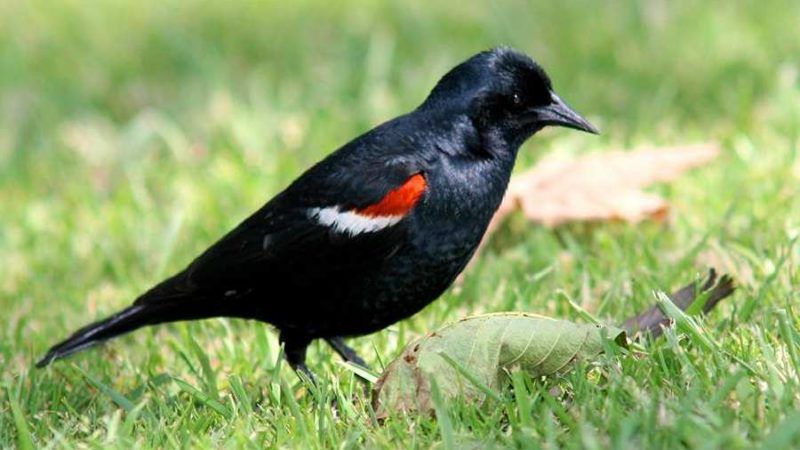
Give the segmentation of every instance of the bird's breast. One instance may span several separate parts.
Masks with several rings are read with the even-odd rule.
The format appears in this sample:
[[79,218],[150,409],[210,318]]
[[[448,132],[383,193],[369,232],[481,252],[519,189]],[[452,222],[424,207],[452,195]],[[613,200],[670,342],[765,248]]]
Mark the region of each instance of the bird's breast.
[[494,160],[483,160],[453,161],[445,158],[436,169],[427,174],[428,186],[424,200],[417,209],[420,226],[429,227],[432,232],[453,233],[462,239],[468,236],[480,238],[494,213],[498,208],[507,187],[513,163]]

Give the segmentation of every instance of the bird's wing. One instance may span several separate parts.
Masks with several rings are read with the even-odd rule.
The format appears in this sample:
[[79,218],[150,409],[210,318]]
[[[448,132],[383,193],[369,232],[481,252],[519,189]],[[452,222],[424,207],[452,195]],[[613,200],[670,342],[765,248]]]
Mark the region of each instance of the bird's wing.
[[[428,187],[424,173],[406,165],[383,165],[380,176],[367,170],[339,179],[335,172],[316,167],[230,232],[193,261],[185,271],[151,290],[149,297],[153,299],[196,293],[205,296],[233,297],[248,292],[256,284],[271,280],[311,283],[335,279],[340,274],[375,266],[395,252],[403,242],[406,231],[406,219],[418,202],[422,201]],[[312,176],[316,170],[325,176]]]

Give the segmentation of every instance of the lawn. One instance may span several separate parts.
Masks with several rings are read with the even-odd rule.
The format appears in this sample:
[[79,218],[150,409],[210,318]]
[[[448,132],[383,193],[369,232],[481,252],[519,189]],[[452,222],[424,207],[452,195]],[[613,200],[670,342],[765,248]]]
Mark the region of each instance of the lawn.
[[[11,0],[0,3],[0,323],[0,447],[39,448],[287,447],[292,448],[538,448],[786,448],[800,445],[800,312],[800,26],[800,2],[792,0],[724,2],[660,1],[465,2],[461,1],[268,2]],[[528,168],[544,155],[570,155],[638,146],[717,141],[724,151],[713,163],[655,190],[671,201],[673,213],[665,223],[569,225],[553,229],[530,226],[518,217],[501,228],[460,285],[413,318],[373,335],[349,341],[376,368],[381,368],[411,340],[461,317],[482,312],[523,310],[582,322],[568,298],[611,325],[655,302],[654,290],[668,290],[693,279],[712,265],[736,278],[739,290],[702,322],[702,334],[717,345],[704,348],[697,336],[674,330],[630,353],[607,354],[556,380],[520,379],[492,405],[438,404],[438,417],[399,417],[377,426],[356,377],[322,343],[311,346],[309,361],[321,382],[310,390],[280,361],[276,333],[256,322],[219,319],[145,329],[40,371],[32,365],[48,346],[83,324],[127,305],[138,293],[179,268],[323,156],[370,127],[415,107],[445,71],[478,50],[505,43],[531,54],[546,67],[563,98],[603,130],[599,137],[557,129],[545,131],[525,144],[516,170]]]

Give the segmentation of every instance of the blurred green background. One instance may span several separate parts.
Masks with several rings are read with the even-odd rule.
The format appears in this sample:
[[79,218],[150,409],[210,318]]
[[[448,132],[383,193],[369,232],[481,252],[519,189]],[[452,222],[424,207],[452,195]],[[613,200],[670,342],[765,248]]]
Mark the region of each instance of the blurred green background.
[[[747,446],[763,440],[797,439],[772,433],[798,424],[798,396],[777,386],[797,386],[796,321],[789,308],[797,302],[800,221],[798,141],[800,126],[800,1],[526,1],[283,2],[0,0],[0,324],[0,361],[4,389],[0,393],[0,446],[50,443],[157,447],[187,440],[208,447],[231,445],[326,447],[341,444],[388,446],[408,438],[406,426],[361,430],[363,409],[347,412],[324,432],[302,434],[304,420],[313,428],[321,416],[299,417],[282,397],[281,383],[295,383],[292,373],[275,371],[277,343],[265,326],[237,321],[212,321],[138,333],[46,371],[31,372],[31,360],[72,329],[127,304],[140,291],[175,270],[295,178],[305,168],[360,133],[417,105],[446,70],[478,51],[504,43],[526,52],[546,67],[562,97],[604,131],[599,138],[561,130],[546,130],[527,143],[517,167],[524,170],[544,154],[572,154],[616,148],[718,141],[724,154],[711,165],[658,190],[675,205],[668,225],[531,228],[519,220],[507,225],[463,284],[412,320],[354,344],[378,368],[413,337],[470,313],[516,309],[578,319],[563,297],[567,296],[612,323],[653,301],[651,290],[679,285],[713,263],[736,276],[741,286],[736,299],[716,319],[713,335],[760,373],[739,389],[736,364],[668,343],[665,370],[657,376],[630,360],[620,366],[612,388],[586,382],[582,373],[567,381],[585,389],[568,413],[576,419],[516,427],[513,399],[506,419],[455,411],[453,423],[425,422],[410,445],[424,448],[448,436],[514,446],[530,441],[560,446]],[[163,378],[183,377],[237,408],[243,403],[233,386],[264,402],[248,419],[205,416],[209,406]],[[314,369],[348,387],[348,371],[333,363],[326,348],[314,347]],[[120,401],[101,386],[121,394],[146,412],[119,425]],[[738,389],[737,407],[711,402],[714,391],[729,382]],[[533,417],[551,417],[553,405],[535,396]],[[205,358],[197,348],[207,348],[210,373],[194,373]],[[645,386],[641,392],[618,394],[631,386]],[[788,335],[777,332],[788,316]]]

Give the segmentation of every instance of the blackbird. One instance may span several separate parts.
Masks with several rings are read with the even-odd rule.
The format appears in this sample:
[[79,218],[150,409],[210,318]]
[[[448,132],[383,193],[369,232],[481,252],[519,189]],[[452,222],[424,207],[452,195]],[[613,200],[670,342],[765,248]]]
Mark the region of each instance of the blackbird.
[[528,56],[504,46],[478,53],[446,73],[418,108],[382,124],[356,138],[324,158],[181,270],[140,295],[128,308],[82,328],[49,350],[37,365],[41,366],[116,336],[145,326],[177,321],[224,317],[255,319],[277,327],[287,362],[297,371],[312,376],[305,363],[307,345],[317,338],[325,339],[345,361],[366,365],[342,339],[373,333],[414,314],[443,294],[470,260],[504,194],[521,144],[540,130],[552,124],[597,134],[597,130],[556,95],[546,72]]

